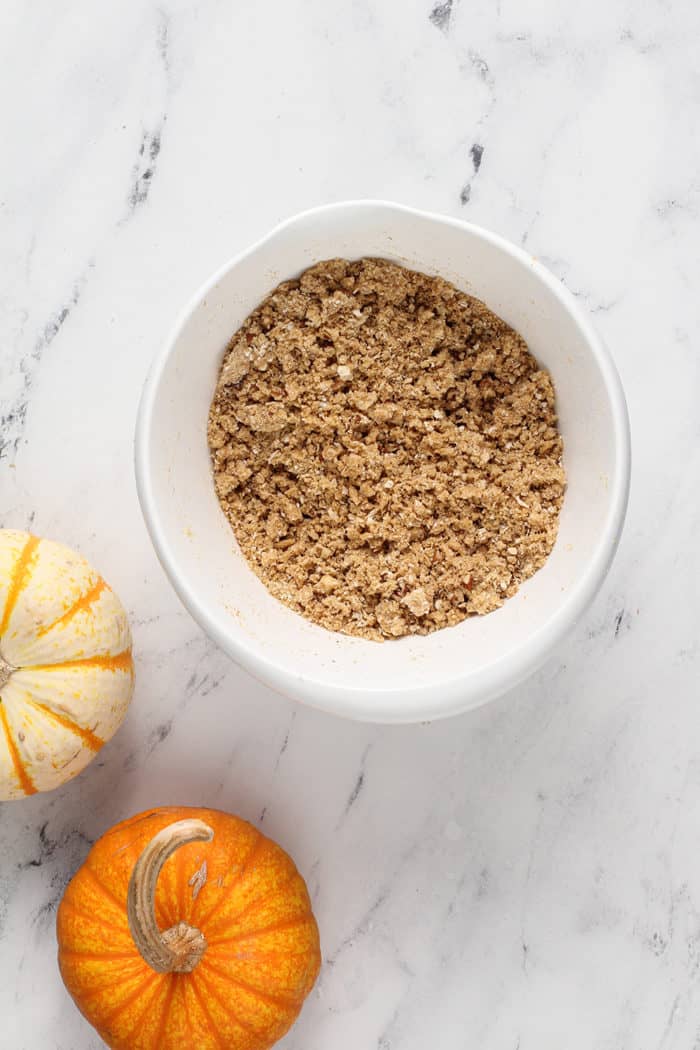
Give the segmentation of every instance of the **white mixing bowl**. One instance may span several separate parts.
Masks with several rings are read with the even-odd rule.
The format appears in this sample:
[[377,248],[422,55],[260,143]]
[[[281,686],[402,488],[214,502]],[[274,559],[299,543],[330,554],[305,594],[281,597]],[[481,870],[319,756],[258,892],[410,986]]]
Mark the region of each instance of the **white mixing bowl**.
[[[334,713],[366,721],[407,722],[436,719],[468,709],[495,697],[531,673],[579,618],[602,583],[617,547],[626,508],[630,468],[628,417],[620,381],[610,357],[587,317],[561,283],[532,257],[496,235],[469,224],[383,202],[359,201],[321,207],[293,218],[218,271],[192,298],[157,356],[144,389],[136,433],[136,475],[142,510],[160,561],[182,601],[209,636],[251,674],[286,695]],[[555,386],[568,482],[557,543],[546,564],[498,611],[428,635],[378,643],[332,633],[306,620],[275,600],[245,563],[214,492],[206,434],[208,412],[225,347],[244,319],[278,283],[329,257],[381,256],[429,274],[438,274],[484,302],[523,335],[536,358],[550,371]]]

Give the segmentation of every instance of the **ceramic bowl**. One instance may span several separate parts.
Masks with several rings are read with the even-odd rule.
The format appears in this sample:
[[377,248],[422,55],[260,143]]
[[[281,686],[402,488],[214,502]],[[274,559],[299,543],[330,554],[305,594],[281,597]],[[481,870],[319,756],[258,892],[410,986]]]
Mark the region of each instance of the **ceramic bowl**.
[[[496,235],[466,223],[384,202],[356,201],[317,208],[294,217],[218,270],[196,293],[178,319],[154,363],[143,392],[136,433],[136,475],[141,506],[156,552],[180,599],[210,637],[252,675],[287,696],[337,714],[365,721],[408,722],[437,719],[479,705],[516,685],[535,670],[580,617],[602,583],[617,547],[626,508],[630,469],[628,418],[622,388],[611,358],[584,311],[559,280],[530,255]],[[557,543],[545,565],[501,609],[429,635],[377,643],[333,633],[310,622],[275,600],[246,564],[214,493],[206,434],[208,412],[225,347],[244,319],[276,285],[329,257],[356,258],[377,255],[429,274],[438,274],[481,300],[522,334],[538,361],[551,372],[555,387],[568,482]]]

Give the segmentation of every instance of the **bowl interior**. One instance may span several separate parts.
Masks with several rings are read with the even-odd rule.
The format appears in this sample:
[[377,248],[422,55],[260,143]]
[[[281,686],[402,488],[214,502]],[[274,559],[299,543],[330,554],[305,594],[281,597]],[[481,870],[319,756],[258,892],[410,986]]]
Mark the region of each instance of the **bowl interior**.
[[[478,229],[387,205],[363,204],[318,209],[286,224],[219,274],[186,314],[165,354],[158,359],[144,395],[137,453],[140,490],[148,524],[160,556],[181,597],[210,634],[253,673],[281,691],[323,707],[360,718],[399,721],[434,717],[476,704],[513,683],[542,658],[554,638],[570,625],[600,583],[612,555],[621,523],[620,490],[627,467],[620,450],[620,414],[610,396],[616,377],[595,337],[557,281],[532,259]],[[213,490],[206,434],[207,418],[218,370],[228,340],[250,311],[279,283],[324,258],[377,255],[444,278],[481,299],[523,335],[535,357],[553,374],[568,481],[557,544],[546,564],[501,610],[428,636],[378,643],[333,634],[306,621],[273,599],[245,563]]]

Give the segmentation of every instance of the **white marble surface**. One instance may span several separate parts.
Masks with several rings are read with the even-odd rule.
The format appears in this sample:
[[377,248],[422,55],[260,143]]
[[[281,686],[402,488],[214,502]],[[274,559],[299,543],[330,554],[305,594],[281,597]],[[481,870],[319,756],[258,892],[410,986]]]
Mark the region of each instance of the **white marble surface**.
[[[700,369],[697,279],[700,236],[700,83],[696,66],[700,8],[690,1],[446,0],[433,10],[432,0],[217,0],[101,3],[84,0],[6,0],[0,11],[0,134],[1,396],[0,525],[31,529],[74,545],[95,562],[120,593],[133,620],[138,668],[137,694],[124,728],[81,778],[54,793],[0,809],[0,1046],[4,1050],[94,1050],[100,1043],[64,991],[55,965],[54,915],[63,887],[94,839],[118,819],[155,803],[196,803],[231,809],[255,821],[291,851],[310,884],[321,929],[325,964],[317,988],[283,1047],[287,1050],[687,1050],[700,1047],[700,554]],[[185,298],[215,267],[288,214],[325,201],[362,196],[384,197],[470,219],[505,234],[547,262],[592,311],[617,360],[630,402],[635,463],[629,516],[620,551],[604,590],[574,634],[534,680],[491,706],[447,723],[401,728],[364,727],[293,706],[252,681],[210,644],[179,605],[151,550],[138,509],[132,471],[132,434],[138,396],[151,356]]]

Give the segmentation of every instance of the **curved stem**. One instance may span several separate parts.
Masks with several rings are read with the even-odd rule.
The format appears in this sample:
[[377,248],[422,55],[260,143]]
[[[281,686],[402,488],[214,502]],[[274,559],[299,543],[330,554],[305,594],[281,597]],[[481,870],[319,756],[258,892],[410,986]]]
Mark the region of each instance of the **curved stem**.
[[135,865],[130,879],[127,898],[127,913],[130,931],[137,948],[148,965],[158,973],[191,972],[198,964],[208,944],[200,930],[181,922],[162,933],[155,917],[155,893],[157,880],[164,863],[180,846],[197,841],[211,841],[214,833],[208,825],[197,819],[185,819],[169,825],[156,834],[144,849]]

